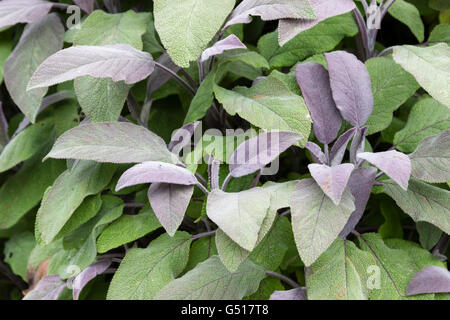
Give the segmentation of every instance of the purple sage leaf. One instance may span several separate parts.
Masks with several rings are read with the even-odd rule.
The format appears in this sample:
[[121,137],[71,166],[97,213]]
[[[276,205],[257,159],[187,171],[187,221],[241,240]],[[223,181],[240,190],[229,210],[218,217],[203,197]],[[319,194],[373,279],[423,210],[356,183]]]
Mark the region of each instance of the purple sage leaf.
[[341,126],[342,119],[340,114],[333,99],[328,71],[321,65],[317,63],[311,62],[304,64],[298,65],[296,69],[296,76],[306,103],[314,123],[314,131],[317,138],[322,143],[327,144],[333,141],[336,137]]
[[327,162],[326,155],[323,153],[321,147],[316,144],[312,142],[307,142],[306,147],[306,149],[308,149],[313,159],[316,163],[326,164]]
[[153,58],[149,53],[138,50],[127,44],[115,44],[117,45],[94,46],[75,46],[59,51],[45,60],[36,71],[30,80],[27,90],[51,86],[60,83],[88,75],[97,78],[111,78],[114,82],[123,81],[127,84],[134,84],[146,78],[153,72],[155,64]]
[[308,167],[311,174],[314,179],[326,195],[332,200],[335,205],[339,205],[343,192],[344,192],[351,174],[354,168],[354,164],[342,164],[337,166],[331,167],[326,165],[314,164],[310,164]]
[[205,62],[206,61],[210,58],[214,56],[219,55],[226,51],[237,49],[247,49],[247,48],[240,40],[236,35],[232,34],[231,35],[224,39],[217,42],[211,47],[204,50],[200,58],[201,62]]
[[66,283],[57,275],[49,275],[44,277],[39,281],[34,289],[26,294],[23,300],[57,300],[62,291],[66,287]]
[[235,151],[230,158],[229,163],[230,174],[234,177],[240,177],[248,175],[261,169],[273,161],[283,152],[302,138],[302,135],[293,132],[281,131],[273,131],[271,132],[265,132],[242,143]]
[[410,282],[406,290],[408,296],[420,294],[433,293],[450,293],[450,272],[446,269],[436,266],[427,266],[418,272],[413,278]]
[[352,128],[344,133],[337,139],[332,148],[330,152],[330,156],[331,166],[337,165],[341,164],[345,154],[348,144],[350,140],[354,135],[356,130],[358,130],[356,128]]
[[357,154],[365,151],[366,136],[368,129],[367,125],[361,129],[356,127],[356,131],[353,137],[353,139],[350,148],[350,162],[355,164],[358,165],[361,161],[357,159]]
[[113,261],[109,260],[104,260],[96,263],[84,269],[81,273],[77,275],[72,284],[73,286],[73,299],[78,301],[82,289],[86,286],[88,282],[95,278],[96,276],[101,274],[106,271]]
[[74,0],[74,3],[79,6],[82,10],[89,14],[93,12],[94,8],[94,1],[96,0]]
[[221,165],[220,161],[216,159],[211,155],[210,156],[209,160],[210,164],[210,173],[209,171],[210,178],[210,185],[212,190],[221,188],[220,187],[220,181],[219,183],[220,177],[220,165]]
[[9,141],[10,139],[8,132],[8,126],[9,128],[8,122],[4,114],[3,109],[3,105],[1,101],[0,102],[0,153],[2,149]]
[[148,190],[148,197],[151,206],[161,224],[169,235],[173,237],[182,222],[194,190],[194,186],[180,185],[161,183],[153,183]]
[[279,34],[279,41],[281,47],[300,33],[313,27],[323,20],[352,11],[355,7],[353,0],[309,0],[316,16],[316,19],[286,19],[280,20],[278,32]]
[[377,170],[372,167],[364,167],[362,168],[358,168],[353,171],[348,182],[348,186],[351,192],[355,199],[355,210],[351,215],[347,223],[339,235],[340,237],[345,239],[356,226],[362,217],[364,212],[371,193],[371,190],[375,181]]
[[365,124],[372,112],[374,102],[369,74],[364,64],[353,55],[344,51],[337,51],[324,54],[328,65],[331,87],[336,106],[340,110],[342,117],[354,126],[359,127]]
[[198,183],[196,176],[188,170],[179,166],[169,163],[149,161],[134,166],[123,173],[118,182],[116,188],[116,192],[124,188],[135,185],[149,183],[163,183],[183,185],[194,185]]
[[282,291],[276,291],[271,295],[269,300],[307,300],[307,293],[305,288],[294,288],[294,289]]
[[358,154],[357,157],[365,160],[375,166],[382,171],[388,176],[394,180],[399,186],[405,190],[407,190],[411,172],[411,164],[410,160],[408,156],[400,152],[393,150],[390,151],[374,153],[367,152]]
[[0,29],[7,27],[12,26],[18,23],[31,23],[36,22],[48,14],[53,5],[51,2],[42,0],[4,0],[0,2]]

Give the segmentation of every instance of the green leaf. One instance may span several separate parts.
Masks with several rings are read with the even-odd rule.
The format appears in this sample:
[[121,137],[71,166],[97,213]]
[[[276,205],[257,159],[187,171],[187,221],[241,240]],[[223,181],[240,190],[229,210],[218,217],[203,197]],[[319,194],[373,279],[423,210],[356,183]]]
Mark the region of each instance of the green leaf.
[[214,100],[213,87],[215,83],[215,71],[211,71],[202,82],[195,95],[190,105],[184,121],[184,124],[192,123],[204,117],[211,106]]
[[213,256],[206,261],[201,263],[194,269],[185,274],[184,276],[171,282],[162,289],[156,297],[157,300],[239,300],[246,296],[253,294],[258,288],[261,281],[265,276],[264,269],[256,265],[248,260],[242,264],[236,272],[230,273],[222,263],[218,256]]
[[50,243],[61,230],[86,197],[100,192],[110,181],[116,169],[115,165],[97,163],[90,161],[79,161],[72,170],[67,170],[59,176],[51,188],[46,191],[36,218],[37,233],[46,244]]
[[440,24],[436,26],[435,26],[433,30],[431,32],[429,37],[428,42],[432,43],[439,42],[445,42],[450,43],[450,25],[448,24]]
[[124,215],[103,230],[97,241],[98,253],[104,253],[120,246],[134,241],[161,227],[161,225],[152,209],[148,206],[142,209],[137,215]]
[[450,49],[448,45],[444,43],[440,43],[429,47],[417,47],[408,45],[395,47],[393,54],[394,60],[415,77],[419,84],[434,98],[450,109]]
[[[131,10],[124,13],[114,14],[109,14],[100,10],[96,10],[88,16],[83,23],[81,28],[76,34],[74,41],[74,45],[101,45],[128,44],[139,50],[143,50],[143,44],[142,37],[145,33],[150,20],[150,13],[136,13]],[[77,97],[83,111],[92,122],[116,121],[119,117],[130,88],[131,87],[123,82],[114,82],[110,79],[99,79],[87,76],[75,80],[74,84]]]
[[367,280],[368,276],[367,272],[367,268],[372,262],[371,255],[357,248],[353,242],[338,238],[316,261],[311,267],[311,273],[307,278],[307,291],[309,300],[368,300]]
[[406,126],[400,131],[395,134],[394,143],[397,147],[398,150],[405,152],[413,152],[422,140],[427,137],[439,134],[443,131],[450,129],[450,110],[439,102],[429,97],[424,97],[417,102],[413,107],[410,112]]
[[383,181],[383,183],[385,192],[395,200],[398,206],[416,222],[422,221],[429,222],[448,234],[450,233],[450,191],[445,190],[422,182],[411,177],[408,189],[406,192],[391,180]]
[[[271,56],[270,61],[271,67],[280,67],[293,65],[306,58],[315,54],[333,50],[342,40],[345,37],[352,37],[358,33],[357,25],[351,13],[331,18],[321,22],[312,28],[301,33],[281,47]],[[275,42],[271,45],[278,47],[278,43]],[[279,37],[272,37],[276,40]]]
[[152,241],[146,249],[132,249],[127,253],[118,270],[114,276],[108,291],[107,299],[112,300],[148,300],[153,299],[158,292],[167,284],[175,279],[176,276],[182,272],[188,261],[191,236],[185,232],[177,232],[174,237],[164,234],[155,240]]
[[52,123],[48,121],[42,121],[28,127],[11,140],[2,151],[0,155],[0,172],[6,171],[23,161],[24,161],[30,158],[45,146],[54,133],[54,128]]
[[419,234],[419,240],[422,247],[428,250],[431,250],[438,242],[441,237],[443,232],[432,224],[427,222],[418,222],[417,224],[416,222],[416,227]]
[[49,88],[41,88],[27,91],[27,86],[30,79],[40,64],[47,58],[58,51],[63,47],[63,42],[64,28],[57,14],[53,13],[32,24],[27,25],[21,39],[11,55],[5,63],[4,74],[5,72],[5,82],[7,89],[15,103],[30,121],[34,122],[41,106],[42,101]]
[[185,272],[189,271],[193,269],[200,263],[206,260],[210,257],[217,254],[217,248],[216,248],[214,236],[209,237],[203,237],[195,241],[191,246],[189,259],[186,267],[184,271]]
[[285,84],[276,78],[272,77],[269,77],[259,82],[254,86],[250,88],[242,87],[236,87],[233,91],[225,89],[216,85],[214,88],[215,95],[219,102],[222,103],[226,111],[231,115],[237,114],[254,125],[265,130],[283,130],[295,132],[301,134],[303,137],[299,142],[302,147],[305,146],[310,134],[312,120],[303,98],[291,92]]
[[365,63],[370,76],[374,98],[374,105],[372,113],[367,122],[369,135],[386,129],[392,121],[393,117],[393,112],[409,98],[419,89],[419,85],[411,75],[405,71],[390,58],[384,57],[370,59]]
[[253,294],[249,296],[244,298],[244,300],[269,300],[270,296],[275,292],[273,291],[281,290],[279,291],[285,290],[285,288],[280,280],[276,278],[272,277],[265,277],[260,283],[260,285],[257,291]]
[[430,183],[444,183],[450,180],[450,130],[447,130],[439,135],[428,137],[422,141],[414,152],[410,156],[412,169],[411,173],[414,177]]
[[11,269],[15,274],[20,275],[23,280],[27,282],[27,274],[28,260],[32,250],[35,246],[35,241],[34,237],[32,233],[28,231],[24,232],[13,235],[5,244],[4,251],[4,261],[10,265]]
[[2,35],[0,35],[0,84],[3,80],[4,72],[4,64],[7,59],[11,53],[13,46],[13,45],[10,39],[10,34],[8,33],[2,33]]
[[342,196],[340,204],[337,207],[325,194],[316,182],[312,179],[304,179],[299,182],[291,198],[292,224],[295,240],[300,256],[305,265],[309,266],[314,263],[321,254],[326,251],[338,236],[346,224],[352,212],[355,211],[354,198],[347,187]]
[[43,196],[46,189],[53,184],[54,180],[65,170],[65,165],[64,161],[56,160],[52,160],[42,163],[42,158],[45,153],[41,152],[30,159],[26,161],[19,171],[5,182],[0,189],[0,229],[6,229],[13,226],[29,211],[39,203]]
[[164,46],[174,62],[181,67],[189,67],[189,63],[199,58],[202,52],[219,30],[226,18],[233,8],[235,4],[235,0],[160,0],[154,3],[154,10],[155,26],[158,33]]
[[[419,10],[412,4],[404,0],[396,0],[388,10],[389,14],[393,16],[396,19],[408,26],[411,31],[420,43],[424,41],[424,24],[422,21]],[[381,3],[381,0],[377,1]]]
[[379,205],[380,210],[385,220],[383,224],[379,227],[378,232],[383,239],[394,238],[403,238],[403,230],[401,222],[401,212],[392,202],[392,200],[387,200],[383,199]]

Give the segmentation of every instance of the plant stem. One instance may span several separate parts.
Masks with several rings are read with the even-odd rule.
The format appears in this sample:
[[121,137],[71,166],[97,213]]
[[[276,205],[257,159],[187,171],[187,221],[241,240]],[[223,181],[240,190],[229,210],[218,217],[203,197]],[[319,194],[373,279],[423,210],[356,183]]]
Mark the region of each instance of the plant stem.
[[369,56],[369,42],[368,38],[367,27],[363,17],[359,10],[356,8],[352,10],[355,17],[361,37],[364,49],[364,55],[363,60],[367,60]]
[[197,185],[197,188],[198,186],[200,190],[207,196],[209,195],[209,192],[205,186],[202,185],[204,184],[199,183],[195,184]]
[[15,275],[5,263],[1,260],[0,261],[0,272],[4,274],[12,283],[22,291],[26,289],[27,287],[26,283],[19,277]]
[[214,230],[212,231],[206,232],[195,235],[193,235],[191,239],[194,240],[195,240],[205,237],[214,235],[216,232],[216,230]]
[[266,274],[273,277],[277,278],[281,280],[287,284],[294,288],[300,288],[300,285],[291,279],[281,274],[275,272],[269,271],[265,271]]
[[252,184],[252,188],[255,188],[258,184],[261,176],[262,170],[259,170]]
[[168,73],[184,87],[195,96],[196,92],[196,90],[192,88],[189,84],[176,73],[165,66],[155,61],[155,66]]
[[181,74],[185,77],[194,89],[198,89],[199,86],[191,76],[182,68],[179,70]]
[[225,191],[229,182],[230,181],[232,177],[231,174],[228,174],[225,179],[222,185],[222,191]]

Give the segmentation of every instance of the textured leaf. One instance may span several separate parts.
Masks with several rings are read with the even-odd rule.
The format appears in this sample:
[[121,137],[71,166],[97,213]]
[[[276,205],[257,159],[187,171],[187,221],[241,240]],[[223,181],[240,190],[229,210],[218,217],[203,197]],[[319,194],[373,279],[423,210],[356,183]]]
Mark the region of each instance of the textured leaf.
[[450,49],[447,44],[441,43],[428,47],[417,47],[408,45],[395,47],[393,54],[393,59],[407,71],[412,74],[420,85],[434,98],[450,109]]
[[354,168],[354,164],[343,164],[332,167],[326,165],[314,164],[309,164],[308,168],[311,174],[311,175],[323,191],[333,202],[337,206],[339,205],[342,196],[347,186],[348,181],[352,172]]
[[412,171],[411,173],[414,177],[430,183],[444,183],[450,180],[450,130],[447,130],[438,135],[425,138],[419,145],[413,153],[409,155],[411,161]]
[[369,127],[368,134],[370,135],[385,129],[389,126],[393,118],[393,112],[417,91],[419,85],[414,78],[391,59],[386,57],[368,59],[366,64],[371,80],[374,99],[374,104],[373,111],[367,122]]
[[7,27],[12,26],[18,23],[33,23],[39,20],[45,16],[49,12],[53,5],[51,2],[42,0],[3,0],[0,4],[0,29]]
[[169,237],[166,233],[155,240],[154,239],[146,249],[131,249],[123,260],[114,276],[108,291],[107,299],[112,300],[146,300],[153,299],[158,292],[167,284],[175,279],[176,276],[182,272],[186,265],[188,260],[191,237],[188,233],[182,232],[177,232],[174,237]]
[[289,18],[298,19],[314,19],[315,15],[308,0],[289,1],[291,0],[244,0],[235,8],[224,27],[225,28],[235,24],[250,23],[252,20],[251,16],[259,16],[264,21],[283,19]]
[[304,179],[299,182],[291,198],[292,224],[296,244],[301,258],[305,265],[309,266],[314,263],[321,254],[326,251],[337,237],[344,227],[355,208],[353,197],[348,189],[344,192],[339,206],[336,206],[322,191],[313,179]]
[[185,124],[196,121],[202,119],[206,115],[214,100],[214,94],[213,89],[215,82],[216,72],[215,74],[214,70],[207,75],[200,85],[190,105],[184,121]]
[[236,35],[232,34],[231,35],[224,39],[217,42],[211,47],[203,51],[200,60],[203,62],[207,61],[210,58],[214,56],[219,55],[226,51],[237,49],[247,49],[247,48],[240,40]]
[[368,300],[367,280],[368,276],[367,271],[367,267],[372,263],[370,254],[357,248],[353,242],[341,239],[337,239],[331,246],[311,267],[311,273],[307,279],[307,287],[308,299],[313,300]]
[[47,190],[38,212],[37,221],[37,232],[42,239],[46,244],[50,243],[70,218],[76,209],[82,202],[85,197],[100,192],[109,182],[116,169],[114,166],[101,164],[88,161],[81,161],[70,171],[68,170],[61,174],[50,189]]
[[416,222],[422,221],[429,222],[448,234],[450,231],[450,193],[449,191],[426,184],[415,179],[411,178],[408,189],[408,191],[404,191],[391,181],[383,182],[385,192],[395,200],[398,206]]
[[409,284],[407,288],[407,295],[414,295],[428,293],[450,293],[450,272],[442,267],[434,266],[428,266],[423,269],[416,274]]
[[45,157],[49,158],[53,158],[89,160],[93,160],[101,162],[126,163],[135,163],[149,161],[155,161],[172,162],[172,158],[177,158],[168,151],[164,141],[154,133],[140,126],[124,122],[119,122],[115,123],[102,123],[82,125],[68,131],[58,138],[50,153]]
[[183,185],[194,185],[198,183],[198,181],[194,175],[189,170],[173,164],[161,162],[149,161],[134,166],[123,173],[118,182],[116,188],[116,192],[124,188],[140,184],[153,183],[163,183]]
[[161,224],[170,236],[173,236],[182,222],[194,190],[194,185],[184,185],[165,183],[153,183],[148,190],[148,197],[152,208]]
[[157,300],[238,300],[255,292],[261,281],[265,276],[264,270],[250,261],[245,261],[236,272],[230,273],[221,262],[218,256],[213,256],[206,261],[200,264],[194,269],[185,274],[184,276],[171,282],[162,289],[156,297]]
[[342,119],[334,101],[330,85],[330,79],[327,71],[322,65],[311,62],[304,64],[298,65],[296,69],[296,74],[297,80],[301,88],[304,99],[313,119],[315,135],[320,142],[327,144],[331,142],[336,138],[342,123]]
[[34,289],[26,294],[23,300],[57,300],[60,295],[66,286],[66,283],[60,279],[59,275],[49,275],[42,278]]
[[37,123],[27,128],[21,132],[9,142],[0,154],[0,172],[6,171],[23,161],[29,159],[43,147],[47,145],[49,140],[54,133],[52,123],[47,121]]
[[316,144],[312,142],[307,142],[306,144],[306,148],[310,153],[313,159],[316,163],[320,163],[325,164],[327,163],[326,155],[325,155],[320,147]]
[[306,17],[291,19],[284,19],[280,21],[279,28],[279,44],[282,46],[292,39],[298,34],[313,27],[323,20],[346,13],[353,10],[355,6],[354,2],[350,0],[336,0],[332,1],[322,0],[309,0],[311,6],[315,14],[316,18]]
[[164,46],[174,62],[181,67],[188,67],[190,61],[196,60],[201,54],[215,35],[234,6],[235,2],[234,0],[162,0],[157,0],[154,5],[155,26],[158,33]]
[[235,242],[248,251],[252,251],[255,247],[257,243],[260,230],[267,213],[270,206],[270,194],[262,188],[256,188],[249,190],[236,193],[228,193],[218,190],[214,190],[209,194],[206,208],[208,217],[215,223]]
[[147,206],[142,209],[137,215],[124,215],[105,228],[97,240],[97,249],[99,253],[104,253],[120,246],[136,240],[161,227],[161,225],[152,209]]
[[15,274],[20,276],[24,281],[27,281],[27,272],[28,260],[32,250],[35,246],[35,241],[34,237],[32,233],[28,231],[14,234],[5,244],[3,254],[4,252],[4,261],[10,265],[11,269]]
[[296,288],[294,289],[282,291],[276,291],[270,296],[270,300],[307,300],[307,293],[305,289],[303,288]]
[[400,185],[406,191],[408,187],[408,183],[411,173],[411,162],[408,156],[400,152],[394,150],[390,150],[392,151],[374,153],[366,152],[357,154],[357,158],[363,159],[367,161],[378,168]]
[[330,152],[330,156],[331,164],[332,166],[341,164],[345,154],[345,152],[347,149],[348,144],[351,138],[355,136],[356,128],[352,128],[344,133],[337,139],[332,148]]
[[43,99],[47,92],[47,88],[43,88],[27,91],[27,86],[30,79],[41,63],[47,58],[62,48],[63,44],[63,40],[64,28],[59,18],[56,14],[51,14],[40,20],[27,26],[24,31],[19,42],[5,64],[5,83],[9,93],[16,104],[19,108],[31,122],[34,122],[37,115]]
[[111,264],[112,260],[103,260],[91,265],[85,269],[74,279],[73,284],[73,299],[78,301],[82,289],[86,286],[88,282],[95,278],[96,276],[101,274],[108,269]]
[[94,10],[94,1],[96,0],[74,0],[74,3],[78,5],[82,10],[89,14]]
[[417,231],[419,234],[419,240],[422,247],[428,250],[430,250],[437,244],[440,239],[442,235],[442,231],[438,228],[433,225],[433,224],[426,222],[417,222],[416,225]]
[[294,94],[279,80],[273,77],[269,77],[250,88],[238,87],[231,91],[215,86],[214,91],[219,102],[223,104],[227,112],[231,115],[237,114],[254,125],[265,130],[283,130],[295,132],[301,134],[302,138],[299,142],[300,146],[305,146],[310,133],[311,123],[311,118],[302,98]]
[[148,53],[137,50],[130,46],[125,44],[118,45],[94,46],[76,46],[62,50],[51,56],[42,63],[31,78],[28,87],[29,90],[36,88],[47,87],[59,83],[75,79],[82,76],[89,75],[98,78],[111,78],[114,82],[123,81],[128,84],[132,84],[140,81],[148,77],[154,71],[154,62],[152,56]]
[[264,168],[268,164],[275,160],[278,156],[302,138],[302,135],[294,132],[266,132],[259,135],[244,142],[240,145],[238,147],[230,158],[229,163],[230,174],[234,177],[240,177],[248,175]]
[[365,65],[361,62],[353,55],[343,51],[337,51],[325,54],[329,70],[331,87],[334,99],[337,107],[340,111],[343,118],[355,126],[359,127],[365,124],[371,113],[373,108],[373,94],[372,94],[370,77]]
[[[389,14],[393,16],[396,19],[408,26],[411,31],[420,43],[424,41],[424,25],[419,11],[414,4],[408,2],[404,0],[396,0],[388,10]],[[380,2],[380,0],[377,1]]]
[[413,107],[410,112],[406,126],[395,134],[394,143],[397,147],[398,150],[405,152],[413,152],[422,140],[427,137],[439,134],[443,131],[450,129],[450,110],[435,100],[429,97],[426,97],[419,100]]

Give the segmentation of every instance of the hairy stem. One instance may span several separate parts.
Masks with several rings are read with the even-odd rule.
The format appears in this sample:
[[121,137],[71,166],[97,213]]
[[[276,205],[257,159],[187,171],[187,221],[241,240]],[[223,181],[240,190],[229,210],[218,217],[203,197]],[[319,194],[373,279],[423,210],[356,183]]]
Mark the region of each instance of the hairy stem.
[[211,236],[215,234],[216,232],[216,230],[211,231],[207,232],[206,232],[195,235],[193,235],[191,239],[194,240],[195,240],[205,237]]
[[281,274],[275,272],[269,271],[265,271],[265,273],[269,276],[271,276],[277,278],[294,288],[300,288],[300,285],[291,279]]
[[184,87],[195,96],[196,92],[197,91],[193,88],[183,79],[176,73],[170,69],[163,65],[155,61],[155,66],[168,73]]

